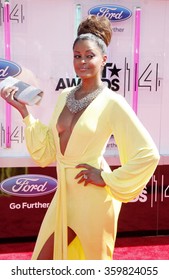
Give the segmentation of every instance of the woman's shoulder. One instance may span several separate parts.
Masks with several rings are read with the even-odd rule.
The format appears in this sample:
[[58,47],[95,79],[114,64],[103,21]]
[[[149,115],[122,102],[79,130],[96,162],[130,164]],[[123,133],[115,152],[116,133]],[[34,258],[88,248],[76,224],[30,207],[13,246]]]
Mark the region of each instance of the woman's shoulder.
[[71,87],[67,87],[63,89],[59,92],[59,96],[63,96],[68,94],[71,90],[75,88],[77,86],[73,86]]
[[133,111],[131,106],[124,96],[120,93],[115,92],[110,89],[107,88],[105,92],[105,96],[107,101],[106,103],[107,109],[113,110],[114,112],[126,111],[126,112]]
[[65,99],[68,94],[75,86],[71,86],[73,87],[67,87],[61,90],[60,91],[58,94],[57,102],[64,99],[64,97]]
[[105,95],[109,102],[118,103],[125,102],[125,98],[119,93],[116,92],[112,90],[107,87],[106,87],[105,91]]
[[71,91],[69,90],[71,90],[76,86],[71,86],[73,87],[67,87],[61,90],[59,94],[62,95],[67,93]]

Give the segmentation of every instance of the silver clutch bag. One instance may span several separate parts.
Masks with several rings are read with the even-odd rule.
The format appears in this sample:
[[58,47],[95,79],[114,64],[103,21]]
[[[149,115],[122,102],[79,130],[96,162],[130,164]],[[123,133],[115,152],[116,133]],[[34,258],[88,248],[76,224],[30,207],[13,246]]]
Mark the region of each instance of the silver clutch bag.
[[20,102],[31,106],[36,104],[37,105],[39,104],[41,100],[43,95],[43,91],[40,89],[28,84],[13,77],[9,76],[1,82],[0,83],[0,91],[3,87],[10,86],[16,86],[18,89],[19,90],[15,93],[14,98]]

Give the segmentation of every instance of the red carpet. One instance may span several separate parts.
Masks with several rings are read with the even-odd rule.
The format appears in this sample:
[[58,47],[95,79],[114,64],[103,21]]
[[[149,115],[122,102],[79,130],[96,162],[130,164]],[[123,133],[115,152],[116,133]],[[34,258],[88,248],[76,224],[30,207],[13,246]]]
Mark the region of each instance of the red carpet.
[[[169,236],[160,236],[156,237],[137,237],[121,238],[117,238],[115,251],[114,254],[114,260],[169,260]],[[34,246],[34,242],[26,242],[24,243],[18,243],[0,244],[0,260],[30,260]]]
[[117,238],[115,251],[114,254],[114,259],[117,260],[169,260],[169,236],[155,236],[151,237],[139,237],[121,238]]
[[0,260],[30,260],[31,258],[32,253],[34,246],[34,242],[26,242],[24,243],[18,243],[0,244]]

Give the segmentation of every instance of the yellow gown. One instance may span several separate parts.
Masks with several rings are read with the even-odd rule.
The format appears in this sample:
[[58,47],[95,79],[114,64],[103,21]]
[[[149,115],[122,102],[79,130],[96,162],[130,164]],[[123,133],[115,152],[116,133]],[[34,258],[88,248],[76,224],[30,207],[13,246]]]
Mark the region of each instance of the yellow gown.
[[[62,260],[78,260],[82,259],[91,260],[108,260],[112,259],[117,230],[118,218],[122,202],[127,202],[137,197],[151,177],[158,163],[159,158],[159,154],[155,145],[150,136],[124,98],[120,95],[105,88],[85,110],[80,117],[74,127],[67,145],[64,155],[61,153],[59,136],[56,128],[57,120],[65,105],[66,97],[71,88],[67,88],[60,94],[53,114],[49,126],[43,125],[38,119],[34,119],[32,115],[27,116],[24,120],[26,125],[25,132],[27,147],[32,157],[42,168],[57,160],[58,188],[48,209],[41,226],[33,254],[32,259],[37,259],[40,252],[48,238],[54,233],[54,252],[53,259]],[[81,163],[86,163],[97,168],[104,167],[101,175],[107,185],[104,187],[100,187],[90,184],[84,187],[84,184],[78,184],[74,178],[80,170],[74,167]],[[113,133],[119,152],[121,166],[112,172],[103,157],[108,140]],[[76,238],[67,247],[67,227],[70,227],[76,234]]]

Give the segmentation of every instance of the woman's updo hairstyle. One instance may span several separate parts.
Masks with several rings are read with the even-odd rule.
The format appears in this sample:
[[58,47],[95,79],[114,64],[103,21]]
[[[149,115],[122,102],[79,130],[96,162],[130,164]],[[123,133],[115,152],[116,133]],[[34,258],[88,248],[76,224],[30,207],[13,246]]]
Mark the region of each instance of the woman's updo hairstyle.
[[73,45],[73,49],[77,41],[82,40],[91,40],[95,41],[102,51],[104,53],[106,53],[107,48],[111,41],[112,33],[112,26],[110,20],[106,17],[101,17],[93,15],[89,15],[88,17],[81,22],[78,28],[77,33],[77,37]]

